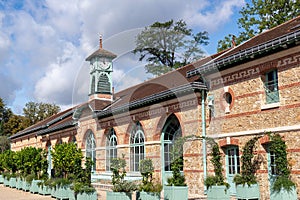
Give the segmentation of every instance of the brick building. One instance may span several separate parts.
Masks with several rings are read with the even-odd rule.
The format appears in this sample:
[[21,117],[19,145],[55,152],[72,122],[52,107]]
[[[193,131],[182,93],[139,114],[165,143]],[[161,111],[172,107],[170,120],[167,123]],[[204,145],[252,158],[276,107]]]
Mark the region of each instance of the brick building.
[[[117,56],[103,49],[101,38],[99,49],[86,59],[90,64],[90,77],[89,100],[85,103],[60,113],[22,131],[11,137],[11,145],[13,150],[18,150],[26,146],[33,146],[51,149],[53,145],[63,142],[76,142],[78,147],[82,149],[86,156],[92,157],[95,162],[93,179],[99,191],[103,191],[110,187],[109,181],[111,174],[109,168],[111,158],[119,157],[124,153],[128,169],[127,179],[136,180],[141,179],[138,170],[139,161],[144,158],[152,158],[155,168],[155,177],[164,183],[171,174],[170,169],[170,151],[175,139],[181,136],[205,136],[213,138],[218,142],[222,149],[222,160],[227,181],[231,184],[230,193],[234,198],[235,192],[235,187],[232,181],[234,175],[240,171],[240,162],[239,158],[242,148],[247,140],[257,135],[262,136],[269,131],[282,134],[288,147],[288,156],[293,180],[297,186],[297,191],[300,192],[300,161],[300,148],[298,144],[300,138],[300,16],[281,25],[256,36],[242,44],[155,78],[116,93],[112,90],[113,59]],[[189,190],[189,197],[205,197],[205,188],[203,183],[206,176],[213,173],[212,166],[209,160],[209,147],[205,140],[194,138],[185,142],[183,151],[184,165],[183,170]],[[268,137],[262,137],[255,152],[261,161],[257,172],[261,193],[261,199],[269,199],[272,176],[271,167],[274,163],[270,157],[274,156],[268,150]]]

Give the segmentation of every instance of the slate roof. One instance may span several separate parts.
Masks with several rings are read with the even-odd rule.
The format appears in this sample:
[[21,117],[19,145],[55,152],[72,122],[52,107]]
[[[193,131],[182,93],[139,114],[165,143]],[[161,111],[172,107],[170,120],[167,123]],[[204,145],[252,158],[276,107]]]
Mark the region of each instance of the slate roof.
[[93,58],[98,56],[103,57],[105,57],[113,59],[117,57],[118,56],[113,53],[102,48],[100,48],[97,50],[85,59],[87,60],[85,61],[89,61]]
[[229,50],[213,60],[213,62],[207,63],[202,65],[196,69],[187,72],[187,77],[191,77],[197,75],[203,75],[215,72],[217,70],[222,70],[235,65],[242,62],[247,62],[258,58],[264,56],[280,51],[293,46],[299,45],[300,37],[300,16],[297,17],[282,24],[253,37],[247,41]]

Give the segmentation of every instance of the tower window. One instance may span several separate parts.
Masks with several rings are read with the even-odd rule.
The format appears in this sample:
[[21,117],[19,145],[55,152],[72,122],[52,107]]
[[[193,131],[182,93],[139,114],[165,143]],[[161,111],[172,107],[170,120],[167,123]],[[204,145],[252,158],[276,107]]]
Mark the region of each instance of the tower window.
[[97,86],[97,92],[104,93],[111,93],[111,86],[108,76],[105,74],[101,74],[99,78],[99,80]]

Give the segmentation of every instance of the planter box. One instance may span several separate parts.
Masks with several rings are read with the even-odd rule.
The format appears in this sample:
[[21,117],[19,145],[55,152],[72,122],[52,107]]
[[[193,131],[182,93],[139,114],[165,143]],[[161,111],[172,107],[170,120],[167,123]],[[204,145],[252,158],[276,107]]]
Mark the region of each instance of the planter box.
[[140,200],[160,200],[160,193],[146,192],[137,192],[137,198],[135,199]]
[[66,190],[68,190],[69,200],[76,200],[75,192],[74,191],[70,189],[70,187]]
[[207,199],[210,200],[230,200],[230,193],[228,189],[227,190],[226,186],[214,186],[210,187],[207,191]]
[[69,186],[61,186],[56,188],[54,197],[57,199],[63,200],[64,199],[69,199],[70,194],[69,194],[71,190],[70,190]]
[[188,198],[188,187],[186,186],[164,186],[164,199],[167,200],[187,200]]
[[106,200],[131,200],[132,198],[132,193],[118,192],[113,192],[107,191],[106,196]]
[[9,181],[9,186],[12,188],[16,188],[16,183],[17,181],[15,177],[11,177]]
[[287,191],[283,189],[279,192],[271,192],[270,199],[273,200],[296,200],[298,199],[297,196],[296,188],[292,189],[291,191]]
[[244,185],[237,185],[236,188],[236,198],[239,200],[247,200],[249,199],[254,200],[258,200],[260,199],[260,195],[259,186],[258,184],[253,184],[249,186],[246,184]]
[[23,185],[23,181],[20,177],[18,178],[17,179],[16,188],[20,190],[21,190]]
[[51,194],[51,190],[48,186],[42,185],[40,185],[39,188],[38,193],[42,195],[50,195]]
[[31,184],[28,182],[24,180],[23,182],[22,189],[24,191],[29,191]]
[[40,180],[33,180],[30,187],[29,191],[32,193],[38,193],[39,189],[38,183],[43,182]]
[[9,186],[9,180],[6,178],[4,178],[4,184],[5,186]]
[[97,200],[97,193],[95,192],[91,193],[78,193],[77,196],[77,200]]
[[4,183],[4,178],[2,174],[0,176],[0,184]]

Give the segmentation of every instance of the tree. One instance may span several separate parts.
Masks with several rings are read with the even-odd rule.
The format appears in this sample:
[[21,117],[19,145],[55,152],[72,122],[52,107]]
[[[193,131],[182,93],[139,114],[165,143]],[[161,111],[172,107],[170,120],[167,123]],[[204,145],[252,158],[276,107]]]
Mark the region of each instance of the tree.
[[29,119],[29,125],[32,125],[49,117],[53,115],[58,113],[60,111],[60,107],[54,104],[43,103],[29,102],[28,102],[23,109],[24,115],[26,117]]
[[29,126],[29,119],[23,116],[12,114],[12,115],[6,123],[4,123],[3,127],[3,131],[7,137],[13,135],[18,132],[24,129]]
[[[247,3],[240,12],[242,16],[238,21],[239,28],[242,28],[242,30],[236,38],[235,42],[237,45],[241,43],[266,30],[270,29],[298,16],[300,13],[300,1],[296,0],[252,0],[251,3]],[[231,43],[232,35],[230,34],[218,42],[218,51],[220,51],[231,47]]]
[[7,108],[5,103],[3,101],[1,97],[0,99],[0,136],[5,135],[6,135],[4,129],[4,124],[7,123],[12,115],[12,112],[10,108]]
[[2,153],[6,150],[9,150],[10,148],[10,142],[7,136],[0,136],[0,153]]
[[156,22],[143,30],[137,37],[136,43],[136,47],[133,52],[136,54],[140,54],[139,60],[141,61],[145,59],[148,63],[145,67],[147,72],[157,76],[192,62],[202,57],[203,57],[203,52],[200,47],[200,45],[208,45],[208,34],[206,31],[200,32],[193,34],[192,29],[188,29],[186,23],[182,20],[175,22],[172,20],[165,22]]

